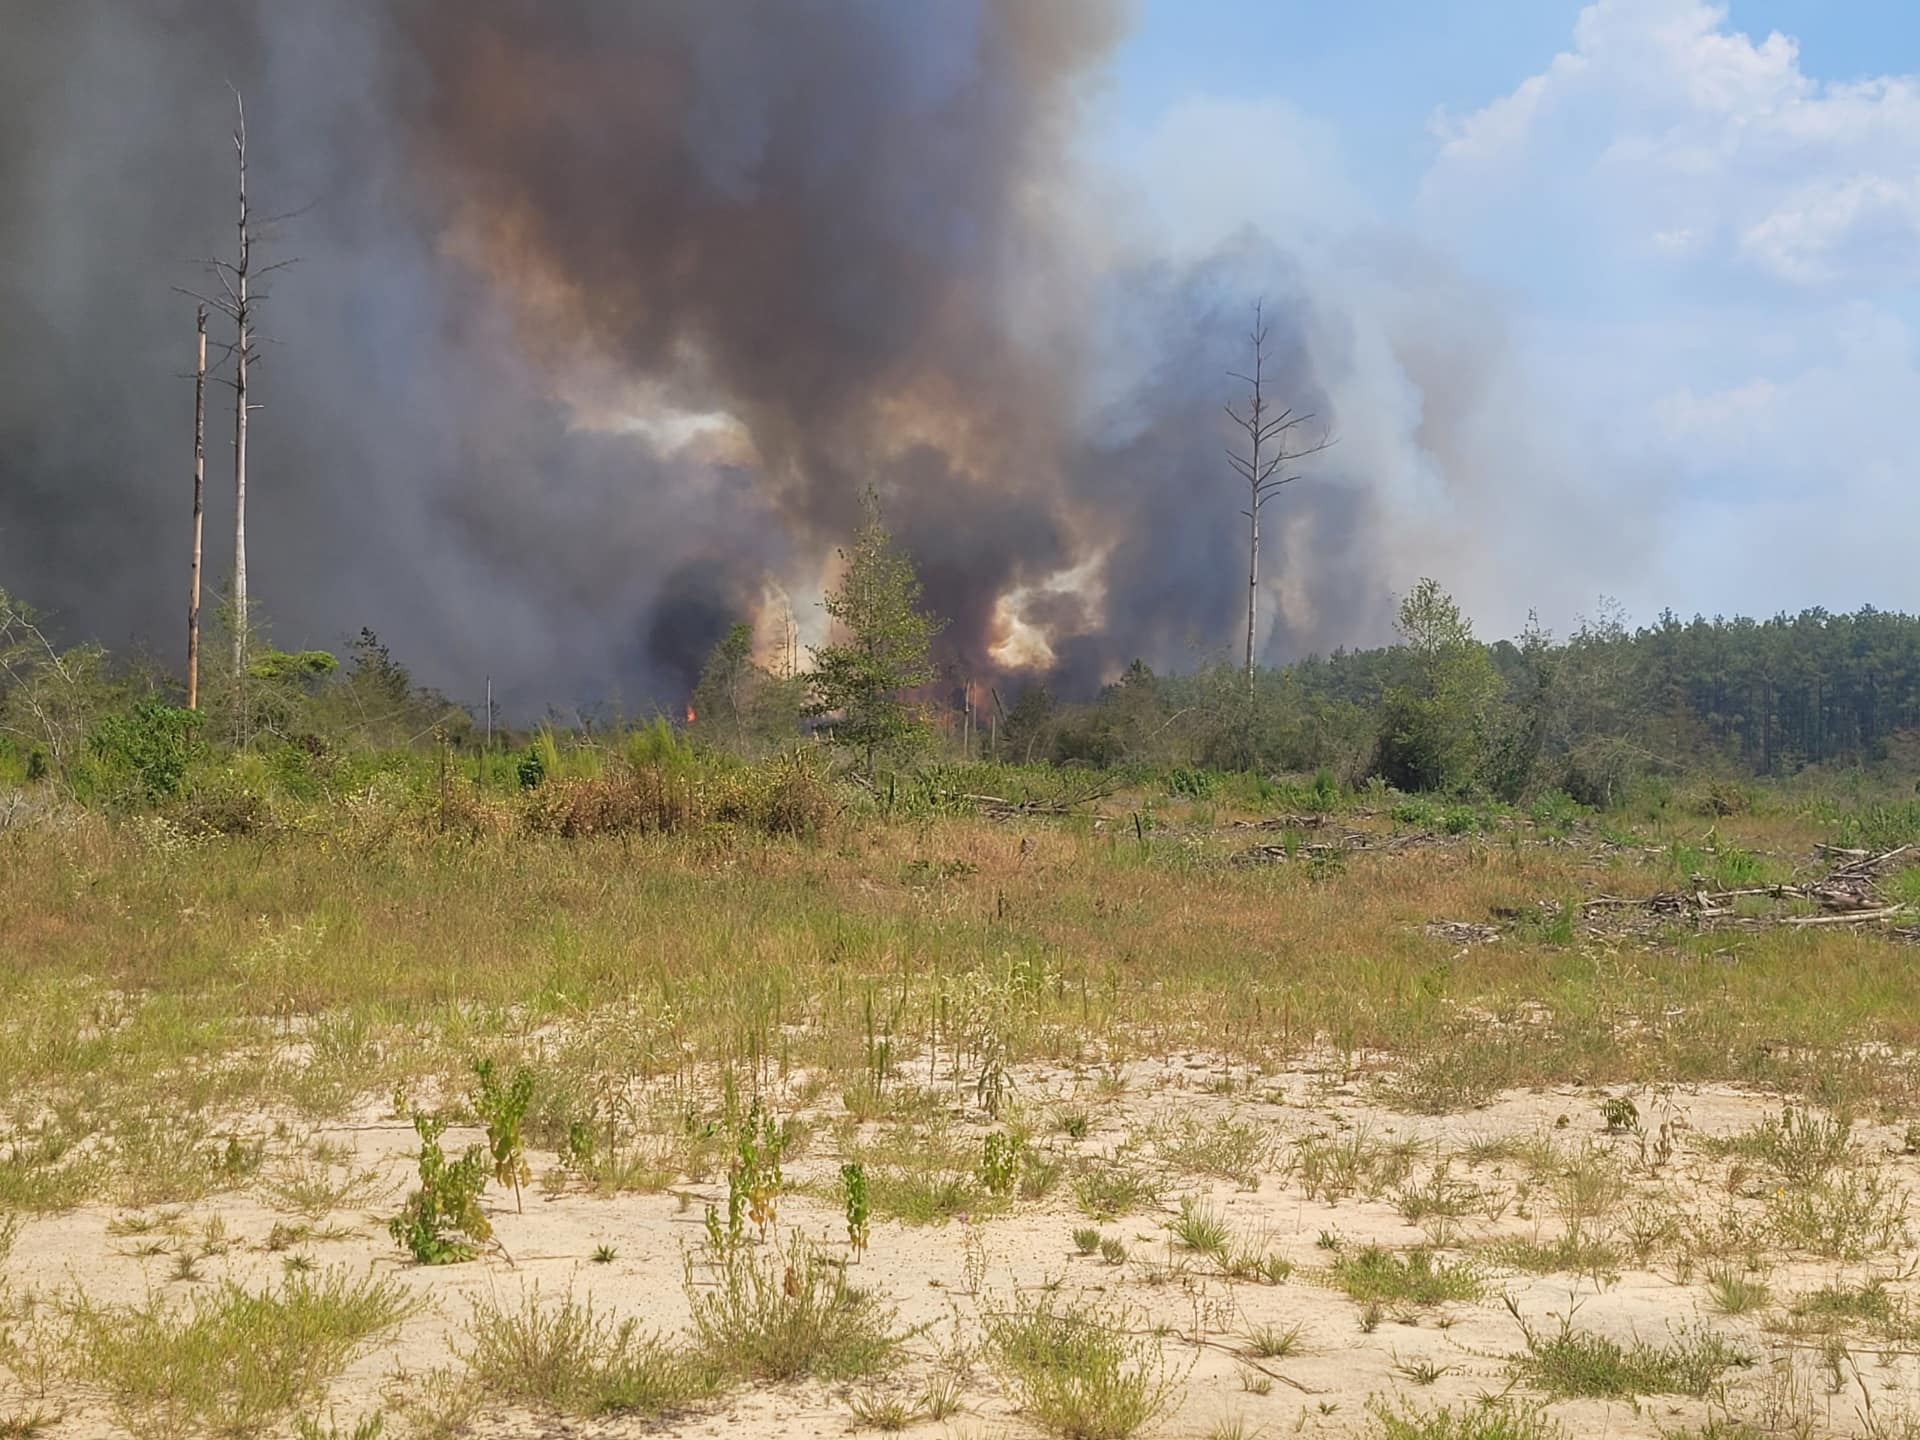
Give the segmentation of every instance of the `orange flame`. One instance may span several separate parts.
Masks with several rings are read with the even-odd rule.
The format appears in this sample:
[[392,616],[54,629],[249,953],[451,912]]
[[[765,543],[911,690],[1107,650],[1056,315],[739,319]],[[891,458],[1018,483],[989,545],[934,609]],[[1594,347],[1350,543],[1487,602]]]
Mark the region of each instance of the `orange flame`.
[[694,724],[697,718],[694,705],[689,701],[685,708],[685,720],[687,724]]

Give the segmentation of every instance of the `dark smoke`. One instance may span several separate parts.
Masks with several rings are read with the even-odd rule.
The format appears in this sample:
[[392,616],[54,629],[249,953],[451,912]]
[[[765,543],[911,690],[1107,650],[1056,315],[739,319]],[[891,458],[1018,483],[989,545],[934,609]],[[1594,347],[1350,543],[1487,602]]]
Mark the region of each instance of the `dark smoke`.
[[[1123,18],[1111,0],[786,0],[717,5],[710,0],[314,0],[5,0],[0,115],[0,583],[52,612],[64,632],[175,649],[184,588],[191,304],[170,287],[206,284],[193,258],[231,249],[228,82],[246,93],[256,197],[265,210],[305,207],[276,239],[300,264],[276,277],[249,483],[251,588],[288,640],[328,644],[368,623],[425,678],[470,697],[489,673],[505,703],[678,700],[728,622],[757,608],[769,577],[788,590],[805,627],[827,555],[847,536],[868,483],[916,555],[956,673],[992,676],[1001,597],[1021,589],[1023,618],[1051,636],[1055,688],[1084,693],[1135,656],[1176,667],[1233,648],[1246,585],[1234,481],[1219,457],[1220,412],[1252,293],[1269,296],[1279,393],[1345,433],[1376,408],[1335,390],[1358,370],[1328,306],[1279,254],[1252,239],[1196,266],[1127,260],[1088,271],[1073,244],[1076,129]],[[1338,459],[1276,507],[1265,565],[1275,584],[1267,657],[1379,638],[1398,573],[1367,535],[1381,522],[1375,489],[1343,481]],[[225,414],[214,392],[208,549],[218,583],[230,525]],[[634,422],[664,410],[710,419],[688,440]],[[1047,588],[1048,579],[1104,555],[1091,590]],[[1437,373],[1460,366],[1428,337]]]

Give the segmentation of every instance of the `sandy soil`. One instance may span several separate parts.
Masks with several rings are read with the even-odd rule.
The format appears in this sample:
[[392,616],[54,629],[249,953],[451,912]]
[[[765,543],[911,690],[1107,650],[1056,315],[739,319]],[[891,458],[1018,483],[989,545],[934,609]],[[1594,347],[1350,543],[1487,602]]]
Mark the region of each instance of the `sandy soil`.
[[[1256,1187],[1170,1172],[1162,1204],[1100,1226],[1131,1252],[1119,1267],[1075,1252],[1070,1232],[1088,1222],[1067,1184],[991,1217],[922,1227],[879,1221],[856,1278],[894,1302],[904,1325],[927,1327],[902,1370],[871,1385],[750,1388],[668,1422],[588,1421],[481,1410],[468,1432],[478,1436],[725,1435],[742,1440],[851,1432],[850,1391],[917,1392],[937,1340],[1023,1288],[1053,1282],[1122,1299],[1169,1327],[1165,1353],[1186,1374],[1179,1406],[1150,1433],[1201,1436],[1237,1419],[1268,1434],[1364,1435],[1369,1396],[1455,1406],[1517,1389],[1507,1363],[1523,1339],[1506,1299],[1539,1328],[1574,1307],[1578,1325],[1621,1338],[1665,1339],[1678,1328],[1704,1322],[1741,1342],[1758,1362],[1728,1375],[1723,1405],[1681,1396],[1555,1402],[1551,1411],[1577,1436],[1654,1437],[1731,1409],[1756,1420],[1799,1413],[1817,1434],[1866,1434],[1867,1403],[1882,1420],[1920,1397],[1915,1357],[1861,1338],[1837,1394],[1817,1341],[1779,1333],[1786,1301],[1829,1282],[1885,1274],[1904,1292],[1911,1256],[1900,1249],[1855,1264],[1768,1252],[1769,1311],[1728,1318],[1710,1305],[1702,1265],[1677,1265],[1670,1246],[1640,1269],[1625,1259],[1616,1279],[1523,1275],[1485,1260],[1486,1296],[1432,1307],[1390,1306],[1369,1334],[1361,1306],[1330,1283],[1323,1233],[1349,1249],[1371,1243],[1402,1250],[1429,1243],[1428,1231],[1405,1220],[1393,1196],[1308,1199],[1293,1160],[1303,1137],[1360,1132],[1377,1142],[1419,1141],[1418,1177],[1440,1159],[1487,1198],[1448,1237],[1449,1254],[1504,1237],[1546,1237],[1561,1228],[1552,1201],[1513,1158],[1471,1166],[1457,1152],[1488,1139],[1547,1137],[1562,1147],[1603,1146],[1617,1157],[1635,1196],[1593,1226],[1617,1231],[1635,1201],[1697,1215],[1758,1215],[1750,1179],[1705,1156],[1700,1138],[1738,1132],[1779,1111],[1776,1101],[1717,1088],[1636,1099],[1657,1147],[1648,1162],[1640,1138],[1602,1133],[1596,1092],[1573,1088],[1509,1095],[1490,1107],[1446,1118],[1399,1115],[1368,1104],[1365,1086],[1339,1087],[1312,1073],[1267,1076],[1218,1094],[1219,1068],[1204,1056],[1133,1067],[1121,1096],[1097,1099],[1085,1073],[1028,1071],[1015,1091],[1038,1146],[1091,1157],[1161,1123],[1252,1121],[1273,1133],[1276,1158]],[[427,1269],[404,1262],[382,1223],[412,1182],[417,1139],[406,1121],[375,1108],[294,1138],[334,1140],[380,1179],[364,1210],[330,1217],[352,1233],[292,1247],[321,1266],[344,1264],[394,1274],[428,1301],[391,1344],[352,1363],[331,1390],[341,1421],[395,1402],[453,1356],[475,1298],[589,1294],[598,1307],[671,1333],[686,1323],[685,1256],[701,1244],[704,1205],[725,1203],[725,1179],[661,1194],[547,1196],[536,1183],[517,1214],[510,1195],[487,1193],[501,1251],[471,1263]],[[226,1278],[257,1287],[278,1279],[286,1256],[266,1248],[270,1231],[291,1218],[256,1187],[167,1213],[196,1246],[210,1223],[225,1231],[226,1247],[204,1257],[198,1281],[172,1279],[172,1255],[139,1255],[139,1239],[109,1231],[130,1212],[99,1205],[25,1222],[7,1269],[15,1294],[83,1291],[96,1302],[139,1302],[153,1290],[180,1297]],[[1294,1264],[1284,1283],[1227,1279],[1211,1261],[1176,1249],[1166,1227],[1180,1196],[1205,1196],[1233,1228]],[[810,1152],[790,1164],[778,1222],[845,1254],[844,1220],[829,1191],[839,1168],[823,1119]],[[968,1382],[962,1413],[914,1432],[974,1435],[1033,1433],[981,1366]],[[56,1389],[46,1404],[63,1416],[46,1434],[67,1437],[121,1434],[100,1397]],[[1856,1126],[1857,1150],[1907,1188],[1920,1187],[1920,1161],[1903,1154],[1895,1130]],[[1301,1326],[1299,1353],[1256,1361],[1243,1338],[1258,1325]],[[1094,1120],[1081,1141],[1049,1130],[1044,1118],[1070,1095]],[[961,1135],[990,1127],[954,1107]],[[1674,1144],[1663,1165],[1657,1148],[1660,1123]],[[611,1264],[591,1259],[601,1244],[617,1247]],[[448,1151],[480,1136],[454,1129]],[[1418,1384],[1422,1361],[1440,1373]]]

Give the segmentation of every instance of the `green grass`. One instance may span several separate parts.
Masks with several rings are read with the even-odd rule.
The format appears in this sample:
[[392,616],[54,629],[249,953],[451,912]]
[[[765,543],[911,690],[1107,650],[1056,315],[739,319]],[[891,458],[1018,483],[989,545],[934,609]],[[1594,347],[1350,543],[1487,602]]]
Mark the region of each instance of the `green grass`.
[[1257,1326],[1248,1332],[1245,1339],[1247,1351],[1258,1359],[1283,1358],[1299,1353],[1303,1345],[1304,1326],[1298,1324],[1288,1326],[1266,1325]]
[[1354,1301],[1424,1305],[1478,1299],[1485,1291],[1484,1279],[1476,1268],[1466,1261],[1449,1261],[1423,1248],[1401,1254],[1370,1244],[1359,1250],[1338,1256],[1331,1269],[1332,1281]]
[[1204,1124],[1189,1117],[1154,1137],[1155,1157],[1165,1166],[1178,1173],[1227,1179],[1247,1190],[1257,1189],[1262,1175],[1274,1169],[1278,1143],[1269,1128],[1256,1122],[1223,1118]]
[[491,1400],[574,1415],[633,1414],[652,1417],[680,1410],[716,1392],[721,1378],[715,1369],[640,1330],[636,1321],[596,1313],[591,1297],[577,1300],[570,1294],[557,1303],[543,1305],[534,1293],[511,1309],[495,1300],[481,1300],[467,1322],[467,1343],[461,1354],[469,1381]]
[[1767,1223],[1776,1242],[1784,1248],[1836,1260],[1859,1261],[1906,1244],[1909,1233],[1906,1223],[1908,1193],[1878,1170],[1848,1169],[1811,1180],[1781,1185],[1767,1196]]
[[243,1436],[261,1434],[319,1397],[326,1383],[355,1355],[395,1329],[416,1307],[408,1292],[395,1281],[353,1277],[341,1268],[317,1276],[289,1278],[276,1289],[252,1293],[228,1282],[181,1305],[155,1295],[136,1308],[103,1307],[82,1297],[72,1313],[74,1364],[80,1375],[103,1392],[120,1423],[138,1434],[171,1437],[215,1432]]
[[1745,1314],[1765,1308],[1771,1302],[1771,1289],[1764,1281],[1754,1278],[1731,1266],[1720,1266],[1709,1271],[1707,1277],[1708,1299],[1718,1313],[1730,1315]]
[[1370,1408],[1368,1427],[1363,1433],[1367,1440],[1566,1440],[1568,1432],[1537,1407],[1502,1402],[1455,1409],[1447,1407],[1423,1411],[1412,1407],[1388,1408],[1384,1402],[1375,1402]]
[[[1543,1333],[1521,1322],[1527,1347],[1508,1361],[1513,1378],[1555,1397],[1631,1398],[1650,1394],[1705,1395],[1728,1369],[1752,1366],[1755,1357],[1723,1336],[1704,1327],[1678,1332],[1664,1345],[1637,1339],[1628,1344],[1591,1331],[1577,1329],[1564,1316],[1556,1328]],[[1518,1319],[1517,1306],[1508,1303]]]
[[1621,1251],[1611,1241],[1587,1236],[1576,1228],[1568,1230],[1552,1241],[1512,1238],[1496,1241],[1478,1251],[1491,1263],[1528,1274],[1569,1274],[1596,1277],[1618,1274],[1623,1258]]
[[1836,1282],[1794,1298],[1789,1306],[1790,1328],[1815,1333],[1830,1333],[1856,1326],[1867,1328],[1884,1335],[1904,1334],[1912,1330],[1907,1305],[1889,1289],[1883,1279],[1877,1277],[1862,1284],[1854,1285]]
[[1700,1141],[1702,1152],[1717,1157],[1735,1157],[1766,1166],[1785,1181],[1801,1185],[1819,1180],[1846,1163],[1852,1153],[1851,1122],[1846,1117],[1825,1118],[1808,1108],[1788,1105],[1778,1117],[1769,1116],[1746,1131],[1728,1137],[1710,1138]]
[[1083,1213],[1097,1220],[1108,1221],[1158,1202],[1162,1189],[1160,1181],[1135,1163],[1092,1158],[1082,1162],[1073,1175],[1071,1185],[1076,1202]]
[[1191,1196],[1182,1197],[1179,1214],[1168,1224],[1174,1239],[1182,1247],[1210,1257],[1225,1257],[1232,1242],[1232,1232],[1226,1223],[1210,1205]]
[[984,1348],[989,1365],[1019,1410],[1043,1429],[1066,1440],[1125,1440],[1163,1415],[1177,1399],[1180,1379],[1168,1364],[1158,1341],[1141,1333],[1138,1318],[1120,1308],[1095,1300],[1078,1301],[1052,1293],[1017,1296],[1013,1308],[984,1317]]

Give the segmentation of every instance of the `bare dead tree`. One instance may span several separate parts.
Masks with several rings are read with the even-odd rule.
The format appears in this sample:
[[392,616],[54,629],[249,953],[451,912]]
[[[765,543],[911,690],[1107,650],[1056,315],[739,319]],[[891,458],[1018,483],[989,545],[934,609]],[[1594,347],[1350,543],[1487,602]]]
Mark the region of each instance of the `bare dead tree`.
[[250,369],[260,361],[258,328],[259,309],[269,296],[259,283],[269,274],[298,262],[290,258],[257,268],[254,247],[270,236],[274,226],[291,216],[285,215],[256,220],[251,207],[248,185],[247,139],[243,96],[235,89],[236,115],[232,139],[236,163],[238,249],[234,259],[208,258],[202,261],[217,283],[218,295],[183,291],[224,314],[235,326],[235,339],[223,349],[233,363],[233,375],[225,380],[235,393],[233,458],[235,498],[234,563],[232,582],[233,627],[232,658],[237,684],[243,685],[250,631],[246,545],[246,518],[249,416],[261,406],[249,400]]
[[1230,447],[1227,453],[1234,470],[1249,484],[1250,502],[1243,514],[1249,519],[1249,584],[1245,654],[1246,681],[1250,690],[1254,682],[1260,542],[1260,515],[1265,504],[1284,486],[1301,477],[1283,472],[1292,462],[1327,449],[1332,441],[1326,437],[1297,449],[1292,447],[1291,435],[1314,418],[1311,412],[1297,415],[1291,407],[1269,418],[1264,376],[1269,330],[1264,318],[1264,300],[1255,301],[1252,328],[1248,337],[1253,353],[1253,373],[1229,372],[1230,377],[1247,382],[1251,394],[1245,415],[1226,405],[1226,415],[1248,436],[1244,454]]
[[194,402],[194,449],[192,511],[192,532],[186,674],[186,706],[190,711],[198,709],[199,621],[203,540],[205,430],[205,386],[207,370],[207,305],[197,306],[196,321],[197,339]]
[[234,452],[235,506],[234,568],[232,581],[234,614],[233,663],[236,677],[244,671],[248,633],[247,571],[245,537],[248,419],[248,369],[252,358],[253,304],[250,293],[251,265],[244,102],[236,92],[236,123],[233,137],[237,162],[238,200],[238,257],[233,269],[233,316],[236,326],[234,390],[236,395]]

